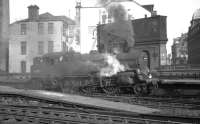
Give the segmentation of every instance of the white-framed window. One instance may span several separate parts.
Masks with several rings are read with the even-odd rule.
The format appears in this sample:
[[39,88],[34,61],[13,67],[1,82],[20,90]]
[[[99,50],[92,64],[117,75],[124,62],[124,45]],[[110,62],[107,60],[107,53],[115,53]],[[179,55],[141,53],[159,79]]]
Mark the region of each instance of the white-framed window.
[[26,55],[27,53],[27,42],[25,41],[21,41],[21,55]]
[[26,35],[27,33],[27,26],[28,25],[24,24],[19,25],[21,26],[21,35]]
[[44,23],[38,23],[38,34],[44,34]]
[[53,51],[54,47],[54,42],[52,41],[48,41],[48,53],[54,52]]
[[48,23],[48,34],[53,34],[54,32],[54,23]]

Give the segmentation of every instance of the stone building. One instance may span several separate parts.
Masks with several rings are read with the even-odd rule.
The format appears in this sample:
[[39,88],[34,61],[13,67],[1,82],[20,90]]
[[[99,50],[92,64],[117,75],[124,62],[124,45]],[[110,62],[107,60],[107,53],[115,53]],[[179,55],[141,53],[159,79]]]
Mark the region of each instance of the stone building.
[[[97,47],[100,52],[105,52],[105,51],[109,52],[114,48],[123,49],[127,44],[130,48],[136,49],[142,52],[142,54],[139,61],[144,63],[146,66],[152,70],[159,68],[160,65],[166,65],[167,63],[167,54],[166,45],[167,39],[166,16],[161,16],[157,15],[152,17],[137,19],[133,20],[131,24],[124,22],[123,24],[119,23],[120,25],[119,27],[115,26],[115,23],[111,24],[108,24],[100,25],[99,24],[97,33],[98,43]],[[129,32],[128,27],[133,29],[132,34]],[[122,50],[120,51],[124,52],[127,50]],[[134,42],[133,45],[129,42]],[[125,33],[128,32],[130,33]]]
[[41,56],[46,53],[57,52],[62,51],[66,51],[68,50],[67,45],[71,37],[71,36],[67,35],[72,31],[69,31],[74,29],[72,28],[68,28],[75,24],[75,22],[69,18],[65,16],[55,16],[49,13],[39,14],[39,7],[35,5],[32,5],[28,7],[28,18],[23,20],[20,20],[15,22],[10,25],[10,35],[9,56],[9,72],[12,73],[26,73],[30,72],[30,68],[33,63],[33,58],[37,56]]
[[187,37],[188,39],[187,33],[185,33],[180,36],[181,37],[174,38],[173,44],[171,48],[172,50],[172,65],[183,64],[187,64],[188,56],[188,52],[187,41]]
[[160,67],[162,65],[166,65],[167,63],[167,53],[166,44],[168,39],[167,38],[167,29],[166,16],[154,15],[154,16],[147,18],[145,18],[133,20],[133,26],[135,34],[135,48],[143,52],[143,55],[141,59],[143,59],[143,60],[150,69],[153,70]]
[[199,43],[200,39],[200,9],[199,9],[195,11],[192,18],[190,28],[189,26],[188,37],[188,63],[191,64],[200,64],[200,41]]
[[9,35],[9,25],[10,21],[9,12],[9,0],[0,0],[0,71],[8,72],[8,51]]

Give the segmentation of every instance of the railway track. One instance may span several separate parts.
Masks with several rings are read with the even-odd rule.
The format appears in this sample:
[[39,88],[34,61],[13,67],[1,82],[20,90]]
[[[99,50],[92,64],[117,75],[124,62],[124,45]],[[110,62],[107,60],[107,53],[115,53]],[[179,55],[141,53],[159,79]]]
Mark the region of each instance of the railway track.
[[118,102],[122,102],[137,105],[145,106],[162,110],[166,115],[172,116],[191,117],[200,117],[200,99],[198,98],[175,98],[167,97],[169,98],[153,97],[145,97],[127,96],[109,96],[101,95],[97,94],[99,95],[90,95],[90,97],[100,98],[103,99]]
[[49,124],[53,123],[60,124],[66,123],[66,124],[70,123],[71,124],[118,124],[146,124],[150,123],[155,124],[178,124],[195,123],[197,122],[192,121],[188,121],[188,119],[179,118],[175,119],[180,121],[177,121],[172,120],[167,120],[170,118],[166,117],[164,118],[166,119],[157,119],[160,117],[155,117],[151,119],[147,119],[139,117],[127,117],[117,116],[102,114],[89,113],[69,111],[58,110],[58,108],[37,108],[37,109],[31,106],[27,107],[6,105],[6,106],[1,105],[0,108],[0,113],[1,119],[0,117],[0,122],[5,122],[20,123],[25,122],[23,123],[38,124]]
[[198,98],[189,98],[167,97],[140,97],[131,95],[129,96],[115,96],[100,94],[96,94],[92,95],[85,95],[91,97],[99,98],[112,101],[118,102],[122,102],[131,104],[135,104],[142,105],[150,107],[166,108],[169,107],[179,108],[192,109],[200,109],[200,99]]
[[17,95],[5,94],[0,94],[0,121],[2,124],[6,123],[25,124],[181,124],[196,123],[196,124],[200,123],[200,120],[197,118],[175,117],[168,116],[150,115],[135,115],[130,113],[126,113],[118,111],[105,110],[101,109],[93,108],[78,106],[73,106],[73,104],[69,104],[58,102],[53,101],[49,101],[27,97]]

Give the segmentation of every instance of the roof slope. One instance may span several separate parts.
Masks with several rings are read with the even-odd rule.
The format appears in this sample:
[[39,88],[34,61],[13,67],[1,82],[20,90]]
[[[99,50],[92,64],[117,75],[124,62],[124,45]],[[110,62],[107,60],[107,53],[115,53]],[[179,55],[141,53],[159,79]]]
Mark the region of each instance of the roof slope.
[[76,24],[74,23],[76,22],[68,17],[64,16],[55,16],[47,12],[46,13],[40,14],[38,19],[36,20],[29,19],[29,18],[17,21],[15,23],[26,22],[39,21],[37,22],[44,21],[63,21],[68,24],[72,25]]

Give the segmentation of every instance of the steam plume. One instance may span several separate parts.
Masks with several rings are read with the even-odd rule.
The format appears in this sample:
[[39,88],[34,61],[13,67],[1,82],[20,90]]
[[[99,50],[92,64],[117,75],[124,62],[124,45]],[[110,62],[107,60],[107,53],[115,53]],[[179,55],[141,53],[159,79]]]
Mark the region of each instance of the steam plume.
[[[109,18],[110,16],[114,21],[114,23],[106,24],[108,25],[104,26],[104,32],[117,36],[117,37],[125,40],[126,42],[127,40],[128,45],[130,48],[134,46],[135,44],[134,34],[132,22],[130,21],[128,21],[128,15],[126,10],[124,6],[120,3],[123,0],[99,0],[99,4],[100,4],[106,8],[107,10]],[[108,42],[107,39],[103,38],[106,36],[102,37],[103,42]]]
[[112,3],[113,4],[109,5],[108,10],[107,10],[109,14],[114,20],[114,22],[117,22],[127,20],[127,13],[124,7],[125,6],[120,5],[122,4]]
[[99,4],[103,6],[107,9],[108,15],[113,18],[115,22],[118,21],[123,20],[127,20],[127,13],[124,7],[125,6],[123,6],[117,2],[120,2],[120,0],[99,0]]
[[126,69],[126,67],[124,65],[120,64],[121,63],[117,60],[116,56],[109,54],[104,54],[105,60],[107,64],[107,66],[103,67],[102,69],[101,67],[100,74],[102,76],[104,76],[109,77],[118,73],[118,72],[125,71]]

